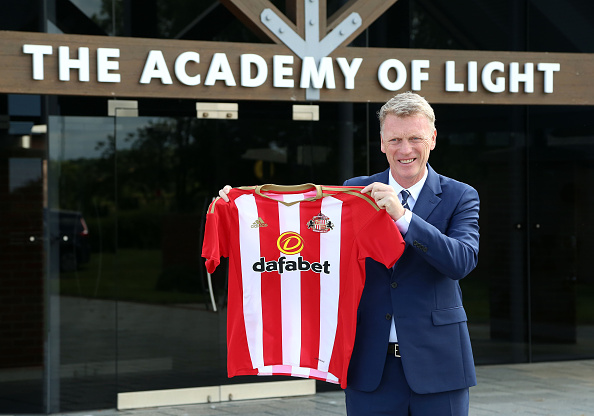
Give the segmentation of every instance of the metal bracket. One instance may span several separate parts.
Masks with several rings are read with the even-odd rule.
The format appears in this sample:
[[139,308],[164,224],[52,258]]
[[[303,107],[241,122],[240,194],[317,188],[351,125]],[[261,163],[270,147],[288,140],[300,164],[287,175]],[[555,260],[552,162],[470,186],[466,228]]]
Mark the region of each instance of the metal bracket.
[[[320,24],[319,8],[316,0],[312,1],[304,0],[305,8],[305,39],[302,38],[271,9],[267,8],[262,11],[260,17],[262,23],[290,49],[299,57],[303,60],[306,56],[313,57],[318,67],[320,63],[321,58],[328,56],[362,25],[362,17],[354,11],[322,39],[319,38]],[[320,93],[319,89],[310,87],[306,91],[306,99],[311,100],[320,100]]]
[[197,114],[197,118],[202,119],[238,119],[238,103],[221,103],[201,102],[197,102],[196,105]]
[[293,105],[293,121],[319,121],[319,105]]
[[134,100],[108,100],[108,116],[127,117],[138,117],[138,101]]

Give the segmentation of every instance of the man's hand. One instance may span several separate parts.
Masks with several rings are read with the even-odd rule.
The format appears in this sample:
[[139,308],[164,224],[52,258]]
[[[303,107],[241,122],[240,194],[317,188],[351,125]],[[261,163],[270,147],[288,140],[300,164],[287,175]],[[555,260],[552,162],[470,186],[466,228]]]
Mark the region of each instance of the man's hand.
[[400,202],[397,194],[391,186],[380,182],[375,182],[368,185],[360,191],[361,193],[365,193],[369,192],[376,203],[381,208],[386,209],[391,218],[395,221],[401,218],[405,214],[405,210]]
[[219,189],[219,195],[225,202],[229,202],[229,199],[227,195],[230,191],[233,188],[229,185],[225,185],[220,191]]

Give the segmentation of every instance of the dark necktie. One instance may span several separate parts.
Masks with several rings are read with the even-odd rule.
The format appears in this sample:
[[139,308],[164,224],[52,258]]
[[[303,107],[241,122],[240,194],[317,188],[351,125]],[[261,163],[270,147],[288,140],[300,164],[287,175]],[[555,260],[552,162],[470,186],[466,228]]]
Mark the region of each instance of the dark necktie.
[[407,200],[410,195],[411,195],[409,191],[405,189],[403,190],[402,190],[400,194],[401,194],[402,201],[401,201],[403,208],[411,210],[410,209]]

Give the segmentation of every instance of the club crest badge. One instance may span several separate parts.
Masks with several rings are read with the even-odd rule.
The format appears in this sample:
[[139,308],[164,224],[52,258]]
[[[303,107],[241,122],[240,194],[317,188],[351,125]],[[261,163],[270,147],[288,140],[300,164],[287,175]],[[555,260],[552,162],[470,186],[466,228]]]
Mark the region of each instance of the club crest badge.
[[315,232],[321,233],[325,233],[333,229],[334,225],[327,216],[320,212],[319,214],[315,216],[307,222],[307,228]]

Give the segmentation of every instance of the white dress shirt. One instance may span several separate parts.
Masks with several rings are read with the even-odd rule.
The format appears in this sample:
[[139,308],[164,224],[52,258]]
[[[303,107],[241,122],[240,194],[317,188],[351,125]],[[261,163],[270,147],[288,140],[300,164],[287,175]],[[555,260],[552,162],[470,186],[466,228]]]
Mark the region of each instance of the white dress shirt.
[[[407,232],[412,219],[412,211],[418,198],[422,188],[423,187],[428,175],[428,171],[426,168],[425,173],[422,179],[408,189],[410,195],[407,200],[410,209],[405,210],[405,215],[396,221],[395,222],[403,237]],[[395,181],[390,171],[389,178],[389,184],[398,194],[399,199],[402,203],[402,198],[400,193],[404,188]],[[389,342],[396,343],[398,339],[394,322],[394,318],[392,317]]]

